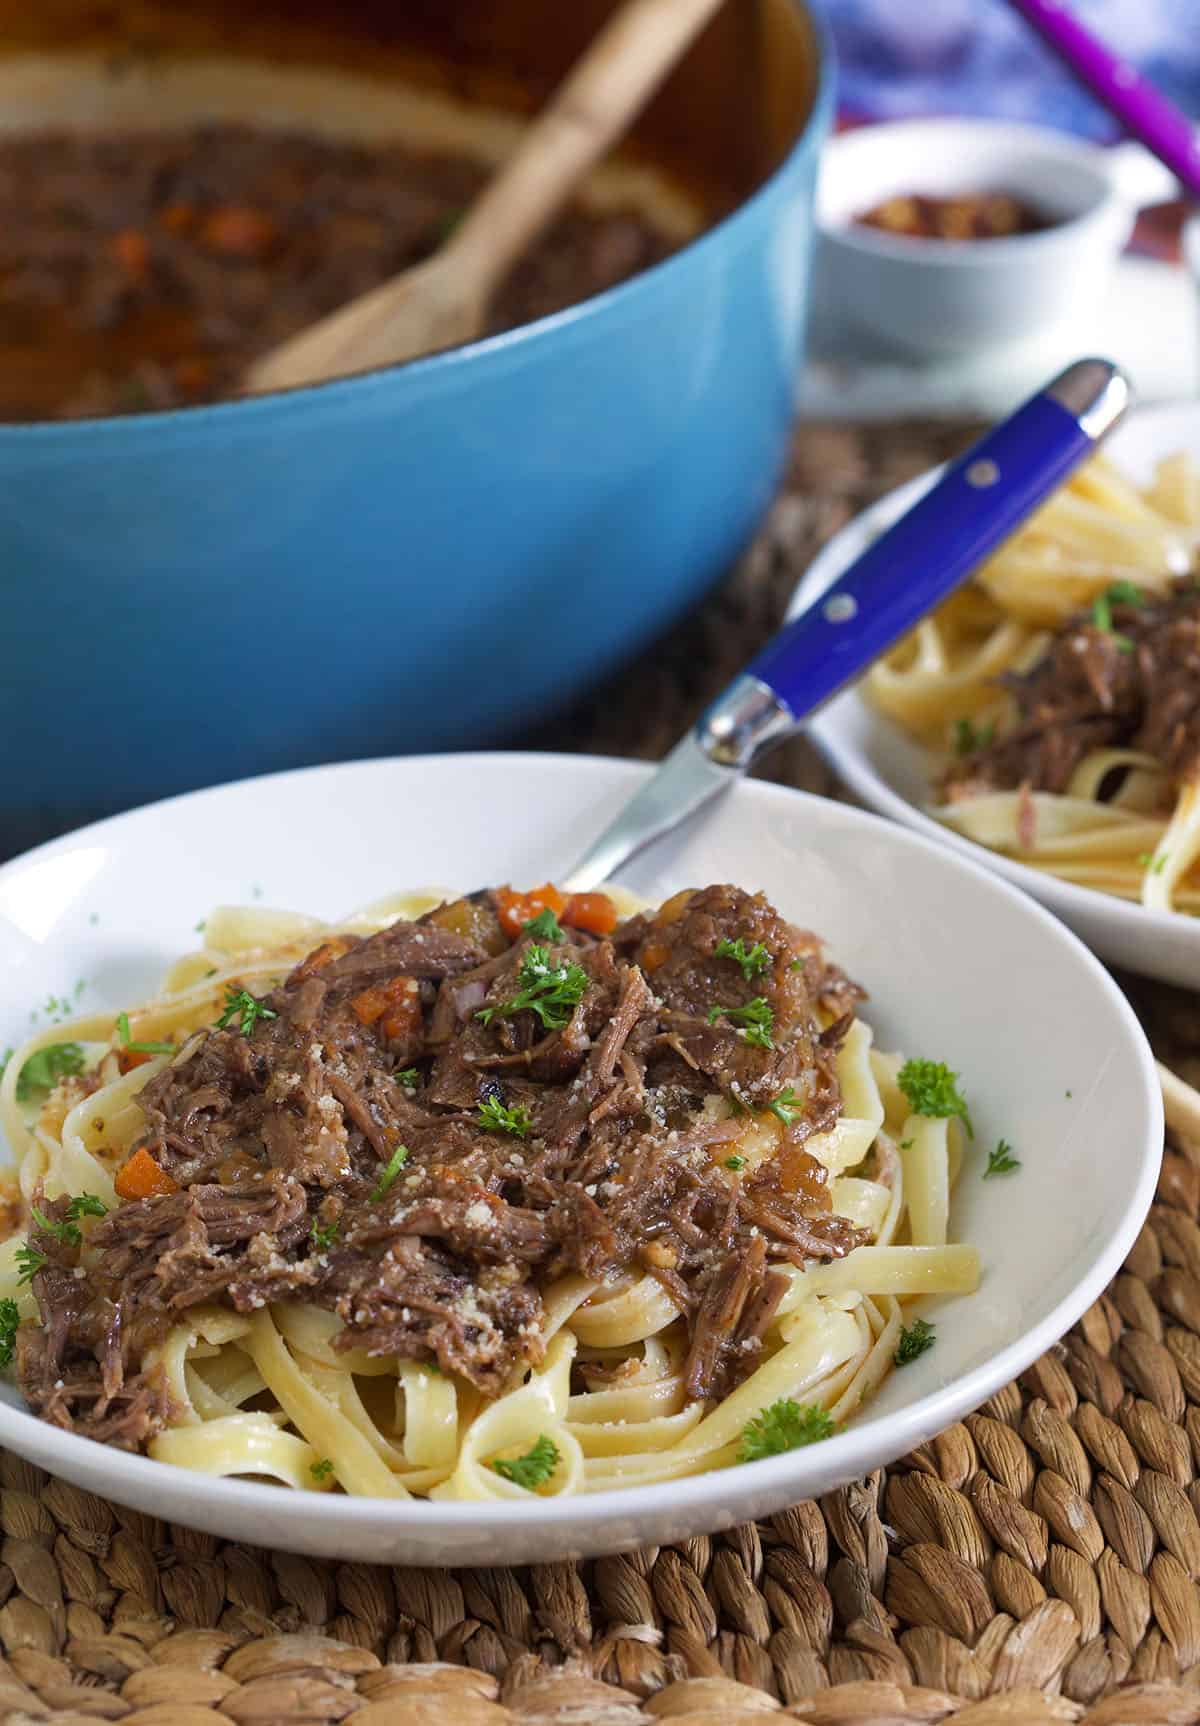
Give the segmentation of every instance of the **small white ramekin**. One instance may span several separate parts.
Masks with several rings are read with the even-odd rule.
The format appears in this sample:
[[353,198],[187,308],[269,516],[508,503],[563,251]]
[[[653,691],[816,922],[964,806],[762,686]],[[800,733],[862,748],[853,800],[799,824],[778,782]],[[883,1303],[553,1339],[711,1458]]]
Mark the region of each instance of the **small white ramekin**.
[[[820,300],[837,308],[842,320],[902,353],[927,357],[959,355],[1020,342],[1087,317],[1098,304],[1131,231],[1141,186],[1127,156],[1041,127],[971,120],[948,119],[887,123],[844,132],[827,145],[822,158],[818,203],[820,230]],[[855,224],[855,219],[890,196],[921,193],[942,196],[985,191],[1005,191],[1045,212],[1055,224],[1038,232],[1005,239],[953,242],[895,236]]]

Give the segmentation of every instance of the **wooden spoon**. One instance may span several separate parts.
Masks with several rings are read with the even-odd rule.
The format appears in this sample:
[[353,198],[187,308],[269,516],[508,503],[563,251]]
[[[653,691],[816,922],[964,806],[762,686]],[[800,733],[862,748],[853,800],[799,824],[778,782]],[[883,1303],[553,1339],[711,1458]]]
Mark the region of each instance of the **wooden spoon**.
[[719,7],[723,0],[628,0],[609,21],[441,249],[434,256],[357,299],[261,357],[248,371],[245,387],[250,393],[293,387],[397,363],[474,340],[484,333],[491,296],[513,265],[561,209],[585,175],[619,137]]

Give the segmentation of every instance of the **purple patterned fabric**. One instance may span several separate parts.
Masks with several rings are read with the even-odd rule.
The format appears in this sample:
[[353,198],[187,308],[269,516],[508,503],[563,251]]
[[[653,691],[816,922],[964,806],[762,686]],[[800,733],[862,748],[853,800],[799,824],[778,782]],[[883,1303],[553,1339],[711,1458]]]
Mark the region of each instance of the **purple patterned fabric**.
[[[820,0],[836,36],[841,66],[840,105],[847,119],[885,119],[953,113],[1046,123],[1099,139],[1113,138],[1116,125],[1085,89],[1080,87],[1028,26],[998,0]],[[1186,112],[1200,119],[1200,0],[1072,0],[1078,17],[1126,58],[1137,64]]]

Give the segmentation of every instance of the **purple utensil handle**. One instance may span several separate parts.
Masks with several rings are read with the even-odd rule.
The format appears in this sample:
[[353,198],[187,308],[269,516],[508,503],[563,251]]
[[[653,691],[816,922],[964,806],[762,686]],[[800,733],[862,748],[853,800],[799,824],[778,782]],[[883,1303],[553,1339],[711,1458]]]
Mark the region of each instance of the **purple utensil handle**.
[[[977,443],[813,605],[771,640],[748,669],[799,720],[815,710],[882,654],[948,595],[1074,470],[1121,414],[1130,393],[1123,376],[1106,361],[1081,361]],[[1087,390],[1066,386],[1089,378],[1102,408],[1088,404]]]
[[1036,30],[1127,129],[1172,170],[1191,194],[1200,197],[1200,147],[1195,126],[1136,68],[1116,55],[1070,14],[1059,0],[1009,0],[1010,5]]

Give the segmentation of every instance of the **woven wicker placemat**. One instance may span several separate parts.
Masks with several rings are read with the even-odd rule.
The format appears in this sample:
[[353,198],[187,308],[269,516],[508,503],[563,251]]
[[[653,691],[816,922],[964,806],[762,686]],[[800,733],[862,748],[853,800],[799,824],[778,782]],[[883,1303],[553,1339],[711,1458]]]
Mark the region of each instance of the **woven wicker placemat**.
[[[78,1726],[118,1719],[130,1726],[256,1726],[355,1719],[355,1726],[597,1726],[735,1726],[770,1714],[819,1726],[1076,1721],[1092,1726],[1200,1722],[1200,1142],[1168,1148],[1156,1205],[1120,1276],[1062,1343],[975,1414],[885,1472],[756,1525],[666,1548],[582,1563],[455,1573],[317,1562],[173,1528],[60,1483],[9,1455],[0,1455],[0,1721]],[[775,625],[794,579],[811,553],[871,497],[952,450],[962,434],[912,425],[869,432],[814,427],[798,435],[788,490],[745,566],[664,646],[533,744],[657,756]],[[1130,985],[1159,1051],[1194,1080],[1200,1072],[1200,1002],[1179,992]],[[770,777],[829,790],[821,764],[800,744],[769,761]]]

